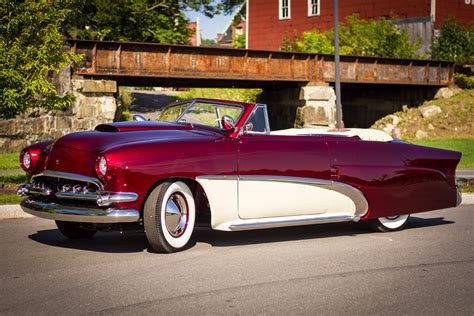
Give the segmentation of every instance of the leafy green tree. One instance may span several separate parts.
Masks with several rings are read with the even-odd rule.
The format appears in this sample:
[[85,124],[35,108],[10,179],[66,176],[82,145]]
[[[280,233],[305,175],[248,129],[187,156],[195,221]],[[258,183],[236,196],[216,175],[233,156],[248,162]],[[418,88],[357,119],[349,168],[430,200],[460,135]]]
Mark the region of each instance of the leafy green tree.
[[213,15],[222,13],[226,14],[230,14],[237,7],[242,4],[246,0],[218,0],[220,1],[212,0],[189,0],[187,1],[180,1],[182,10],[186,10],[189,9],[202,12],[204,14],[209,17],[212,17]]
[[[342,55],[377,56],[383,57],[406,58],[413,58],[417,57],[416,50],[420,48],[421,41],[413,43],[410,42],[407,32],[398,28],[391,22],[382,17],[377,20],[371,20],[369,21],[360,19],[358,15],[355,14],[346,18],[346,23],[340,25],[339,37],[340,51]],[[292,42],[287,39],[284,40],[283,47],[286,50],[294,50],[298,51],[328,54],[334,54],[334,35],[333,31],[321,32],[317,30],[307,31],[302,33],[301,38],[296,37]]]
[[194,0],[188,1],[166,0],[77,0],[77,15],[68,23],[66,32],[71,38],[79,39],[125,41],[144,41],[173,44],[188,44],[189,35],[193,32],[187,27],[188,21],[184,13],[187,10],[199,11],[210,17],[219,13],[229,13],[243,0],[223,0],[219,1],[207,0]]
[[0,4],[0,118],[5,119],[12,118],[19,114],[24,112],[29,108],[40,107],[51,110],[64,108],[70,106],[74,101],[74,97],[70,95],[59,96],[51,83],[47,81],[46,75],[51,72],[57,72],[62,66],[79,61],[80,57],[69,51],[61,35],[60,30],[64,22],[71,17],[74,9],[73,3],[67,0],[34,0],[18,1],[2,0]]
[[217,46],[217,43],[215,39],[202,39],[201,42],[201,46]]
[[244,34],[240,34],[242,35],[236,35],[233,37],[232,46],[235,48],[245,49],[246,47],[246,35]]
[[172,0],[117,0],[113,1],[105,0],[78,0],[77,5],[78,9],[75,17],[71,19],[67,26],[67,33],[70,37],[79,39],[102,40],[125,41],[145,41],[174,44],[187,44],[191,30],[187,28],[187,19],[182,11],[180,2]]
[[431,48],[431,57],[434,59],[459,62],[461,63],[474,64],[474,23],[467,29],[461,26],[454,18],[450,17],[441,25],[439,36],[434,38]]

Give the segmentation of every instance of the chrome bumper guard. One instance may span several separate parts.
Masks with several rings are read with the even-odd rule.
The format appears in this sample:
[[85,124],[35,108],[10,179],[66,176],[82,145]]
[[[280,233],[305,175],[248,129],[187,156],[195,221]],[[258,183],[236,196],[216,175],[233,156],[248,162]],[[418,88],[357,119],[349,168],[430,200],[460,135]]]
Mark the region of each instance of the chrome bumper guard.
[[51,202],[42,202],[26,199],[20,203],[21,207],[26,213],[42,218],[63,221],[77,222],[94,223],[122,223],[135,222],[139,221],[140,215],[138,210],[132,209],[123,209],[115,208],[99,209],[83,207],[76,207],[66,206]]

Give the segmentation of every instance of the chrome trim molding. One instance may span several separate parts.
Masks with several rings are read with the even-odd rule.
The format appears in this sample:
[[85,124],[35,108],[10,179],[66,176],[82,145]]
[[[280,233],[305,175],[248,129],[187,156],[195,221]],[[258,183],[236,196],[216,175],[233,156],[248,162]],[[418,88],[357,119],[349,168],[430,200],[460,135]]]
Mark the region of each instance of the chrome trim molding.
[[97,204],[100,206],[107,206],[113,203],[130,202],[136,201],[138,198],[138,194],[130,192],[101,192],[98,197],[97,200]]
[[48,219],[74,222],[97,223],[118,223],[135,222],[139,221],[140,215],[138,210],[132,209],[119,209],[115,208],[101,209],[74,207],[61,205],[54,203],[39,202],[26,199],[19,204],[25,212],[38,217]]
[[356,207],[356,217],[361,217],[367,213],[368,209],[368,203],[365,197],[361,191],[356,188],[344,183],[339,182],[331,180],[316,179],[310,178],[291,177],[283,176],[271,176],[249,175],[239,176],[239,181],[258,181],[281,182],[290,183],[305,184],[319,187],[337,192],[342,194],[346,196],[352,200]]
[[195,178],[198,180],[233,180],[237,180],[240,178],[236,175],[211,175],[207,176],[199,176]]
[[245,230],[262,229],[282,227],[290,226],[307,225],[322,223],[344,222],[349,221],[353,221],[355,218],[352,216],[340,215],[342,216],[325,216],[316,215],[312,216],[298,216],[290,217],[274,218],[270,218],[251,220],[243,220],[239,223],[231,224],[229,227],[230,230],[235,231]]
[[[270,130],[268,114],[267,105],[262,103],[256,103],[254,107],[249,115],[243,124],[237,136],[238,137],[242,136],[240,135],[248,134],[252,135],[253,134],[270,135],[271,130]],[[265,120],[265,127],[266,131],[264,132],[246,132],[245,130],[245,126],[249,121],[258,109],[259,107],[263,107],[265,116],[264,118]]]
[[73,180],[91,183],[97,186],[101,189],[103,189],[103,186],[101,182],[96,178],[81,175],[72,173],[61,172],[57,171],[45,170],[42,173],[32,176],[32,180],[37,177],[45,176],[48,177],[59,178]]

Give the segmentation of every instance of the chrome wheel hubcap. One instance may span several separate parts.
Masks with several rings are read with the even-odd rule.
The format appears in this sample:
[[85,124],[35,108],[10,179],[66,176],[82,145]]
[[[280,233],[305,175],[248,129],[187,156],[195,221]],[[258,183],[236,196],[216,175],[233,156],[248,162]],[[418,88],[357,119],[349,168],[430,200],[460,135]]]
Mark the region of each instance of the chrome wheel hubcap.
[[185,197],[180,193],[173,193],[169,198],[166,204],[165,217],[166,227],[171,236],[178,237],[182,235],[186,229],[188,221],[188,208]]

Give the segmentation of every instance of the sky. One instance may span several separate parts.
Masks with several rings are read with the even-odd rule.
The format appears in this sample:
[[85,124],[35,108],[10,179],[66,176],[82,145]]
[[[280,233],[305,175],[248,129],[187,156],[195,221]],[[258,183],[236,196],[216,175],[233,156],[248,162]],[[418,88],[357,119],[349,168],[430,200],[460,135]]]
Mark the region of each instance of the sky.
[[222,33],[229,22],[232,16],[233,15],[217,15],[212,18],[207,17],[200,13],[193,11],[185,12],[186,16],[191,20],[189,21],[195,22],[197,17],[199,17],[200,23],[200,27],[201,35],[203,39],[217,39],[217,33]]

